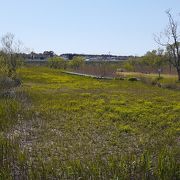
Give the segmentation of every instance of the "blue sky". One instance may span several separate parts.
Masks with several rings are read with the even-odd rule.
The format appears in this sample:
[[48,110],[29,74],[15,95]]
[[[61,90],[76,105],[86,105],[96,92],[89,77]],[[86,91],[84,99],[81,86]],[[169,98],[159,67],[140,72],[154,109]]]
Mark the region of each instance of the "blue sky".
[[141,55],[150,50],[157,48],[157,44],[153,41],[153,34],[158,33],[163,30],[167,23],[167,17],[164,11],[170,8],[177,19],[180,18],[177,13],[180,13],[180,0],[0,0],[0,36],[8,32],[15,34],[16,38],[20,39],[28,49],[40,52],[47,50],[52,50],[59,54],[64,53],[77,53],[106,54],[111,52],[111,54],[124,55]]

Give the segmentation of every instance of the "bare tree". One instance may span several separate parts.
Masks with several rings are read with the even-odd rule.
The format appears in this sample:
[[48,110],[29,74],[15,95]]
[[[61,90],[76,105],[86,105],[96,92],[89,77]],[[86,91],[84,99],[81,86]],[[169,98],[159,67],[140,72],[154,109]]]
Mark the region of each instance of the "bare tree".
[[22,60],[21,56],[20,55],[20,51],[22,43],[20,41],[16,41],[14,35],[10,33],[8,33],[2,37],[1,41],[2,47],[1,54],[1,58],[3,61],[3,65],[5,66],[8,76],[8,77],[12,78],[16,76],[16,71],[17,67],[21,64]]
[[180,33],[178,27],[179,29],[178,23],[179,22],[175,21],[169,9],[168,11],[167,9],[166,13],[168,17],[168,21],[169,21],[168,25],[162,34],[161,32],[159,36],[155,36],[155,41],[160,45],[166,47],[166,49],[170,64],[171,64],[176,68],[178,76],[178,80],[180,81]]

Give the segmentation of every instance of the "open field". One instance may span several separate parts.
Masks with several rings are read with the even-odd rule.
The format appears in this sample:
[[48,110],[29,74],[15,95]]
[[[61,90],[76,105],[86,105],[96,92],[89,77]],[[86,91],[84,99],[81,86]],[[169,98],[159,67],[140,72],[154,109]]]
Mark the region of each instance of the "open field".
[[43,67],[20,68],[19,74],[23,81],[23,86],[15,90],[15,96],[12,98],[0,98],[0,179],[110,179],[176,179],[180,178],[179,174],[180,116],[180,91],[168,90],[145,84],[141,82],[135,82],[115,80],[99,80],[87,77],[74,76],[62,73],[58,70],[54,70]]

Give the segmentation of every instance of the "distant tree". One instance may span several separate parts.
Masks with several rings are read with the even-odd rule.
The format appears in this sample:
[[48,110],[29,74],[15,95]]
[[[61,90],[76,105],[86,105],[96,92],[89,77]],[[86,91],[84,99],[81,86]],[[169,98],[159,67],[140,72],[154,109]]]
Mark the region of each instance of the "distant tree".
[[153,51],[148,51],[141,59],[141,63],[146,66],[153,67],[154,63],[155,60],[156,62],[157,56],[157,51],[155,50],[151,50]]
[[180,81],[180,34],[178,25],[177,21],[175,21],[169,9],[166,13],[168,17],[168,21],[169,21],[168,25],[164,32],[159,35],[160,36],[155,36],[155,41],[160,45],[166,47],[167,54],[169,59],[169,62],[176,68],[178,76],[178,80]]
[[16,76],[16,71],[19,66],[22,65],[22,61],[23,59],[21,55],[20,54],[20,49],[21,45],[20,41],[15,41],[14,35],[10,33],[8,33],[2,37],[1,41],[2,47],[0,55],[0,62],[1,70],[3,70],[6,74],[7,72],[7,76],[11,78],[15,78]]
[[74,58],[73,56],[73,59],[69,61],[69,64],[70,68],[77,70],[84,64],[85,60],[83,57],[79,56],[75,56]]
[[63,58],[59,57],[52,57],[48,59],[48,66],[52,68],[61,69],[66,69],[67,65],[67,63]]
[[162,49],[158,49],[158,51],[155,51],[154,58],[152,63],[152,67],[155,68],[158,73],[159,77],[160,78],[163,67],[163,65],[167,64],[166,63],[166,59],[163,53],[164,51]]
[[8,72],[7,64],[5,60],[5,55],[2,50],[1,52],[0,50],[0,70],[1,76],[3,74],[7,74]]
[[145,65],[150,67],[154,69],[158,72],[159,75],[159,77],[162,70],[163,65],[165,65],[167,63],[165,55],[163,54],[164,50],[163,49],[160,49],[156,50],[149,51],[140,59],[142,59],[141,62],[145,64]]
[[135,71],[135,68],[137,61],[135,58],[130,58],[123,64],[123,68],[127,70],[128,71]]

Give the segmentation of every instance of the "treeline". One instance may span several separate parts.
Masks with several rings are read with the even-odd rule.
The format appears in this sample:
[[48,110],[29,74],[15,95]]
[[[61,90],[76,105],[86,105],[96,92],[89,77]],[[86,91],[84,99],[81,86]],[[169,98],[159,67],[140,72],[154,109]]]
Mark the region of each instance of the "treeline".
[[125,70],[133,72],[153,73],[162,73],[160,72],[167,73],[172,73],[174,69],[171,62],[170,63],[169,57],[166,52],[162,49],[160,49],[156,50],[148,51],[144,56],[140,57],[131,58],[127,61],[123,63],[122,70],[122,71]]
[[84,65],[85,61],[86,60],[82,57],[80,56],[76,56],[74,57],[73,58],[73,59],[68,61],[63,59],[64,58],[58,57],[53,57],[48,59],[48,66],[51,68],[60,69],[64,69],[64,70],[68,69],[72,69],[77,70],[82,66]]
[[56,68],[66,70],[72,70],[72,71],[103,76],[115,76],[117,71],[141,72],[144,73],[172,73],[173,70],[175,70],[169,60],[169,58],[166,53],[161,49],[156,50],[148,51],[144,56],[140,57],[132,57],[127,60],[118,62],[103,61],[95,62],[86,62],[84,58],[80,56],[76,56],[71,60],[64,60],[64,59],[60,57],[56,57],[50,58],[48,60],[48,66],[52,68]]

